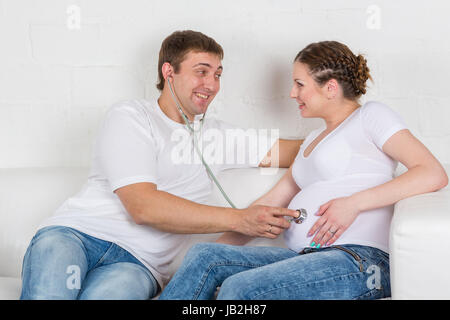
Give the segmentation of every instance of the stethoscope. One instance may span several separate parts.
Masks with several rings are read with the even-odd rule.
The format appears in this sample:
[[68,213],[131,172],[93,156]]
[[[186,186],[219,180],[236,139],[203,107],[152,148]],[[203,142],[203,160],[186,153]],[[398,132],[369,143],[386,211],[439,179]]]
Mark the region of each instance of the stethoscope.
[[[203,157],[203,155],[198,146],[198,142],[196,137],[195,130],[191,125],[189,120],[183,111],[179,104],[173,89],[172,85],[169,80],[170,77],[167,77],[167,81],[171,95],[185,123],[186,127],[193,137],[193,141],[195,149],[202,163],[206,169],[208,174],[212,179],[220,191],[223,196],[232,208],[236,208],[223,189],[219,182],[206,162]],[[298,224],[302,223],[307,217],[307,211],[303,208],[295,210],[299,212],[299,216],[297,218],[291,217],[287,217],[288,221],[297,223]],[[205,112],[200,120],[200,133],[203,127],[203,122],[206,112]]]

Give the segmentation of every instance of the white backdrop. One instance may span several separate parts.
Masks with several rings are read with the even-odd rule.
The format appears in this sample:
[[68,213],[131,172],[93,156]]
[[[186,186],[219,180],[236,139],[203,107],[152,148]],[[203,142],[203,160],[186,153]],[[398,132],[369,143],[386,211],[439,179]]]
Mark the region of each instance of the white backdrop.
[[157,59],[161,41],[174,30],[193,29],[213,37],[223,46],[225,53],[221,91],[207,113],[246,128],[279,128],[282,138],[302,138],[321,123],[316,119],[301,119],[295,103],[289,98],[292,61],[298,51],[311,42],[326,40],[336,40],[345,43],[356,53],[365,53],[374,81],[363,101],[376,99],[389,105],[401,114],[413,133],[421,139],[442,162],[450,162],[450,92],[446,88],[450,74],[450,25],[448,21],[449,1],[388,0],[384,1],[348,0],[245,0],[238,1],[186,0],[0,0],[0,168],[62,166],[89,166],[92,144],[105,110],[118,100],[138,98],[156,99]]

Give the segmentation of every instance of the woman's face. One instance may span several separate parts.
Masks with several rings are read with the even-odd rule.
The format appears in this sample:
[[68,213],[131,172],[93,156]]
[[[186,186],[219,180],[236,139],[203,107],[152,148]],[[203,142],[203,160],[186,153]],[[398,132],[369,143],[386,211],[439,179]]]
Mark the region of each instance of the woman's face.
[[326,86],[320,87],[317,83],[311,76],[309,73],[309,68],[304,64],[299,62],[295,62],[293,68],[293,87],[289,96],[297,101],[302,117],[308,118],[311,117],[321,117],[324,113],[324,107],[328,100],[326,93]]

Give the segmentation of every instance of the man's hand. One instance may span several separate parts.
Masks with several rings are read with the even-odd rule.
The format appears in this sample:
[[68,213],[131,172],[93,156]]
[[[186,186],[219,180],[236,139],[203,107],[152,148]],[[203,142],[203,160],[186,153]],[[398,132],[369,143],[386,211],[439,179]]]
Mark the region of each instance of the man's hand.
[[283,216],[288,216],[297,218],[300,214],[295,210],[291,210],[286,208],[274,207],[259,205],[255,205],[242,210],[242,218],[240,224],[237,226],[235,231],[249,236],[258,237],[262,237],[274,239],[278,237],[284,230],[290,228],[290,223]]

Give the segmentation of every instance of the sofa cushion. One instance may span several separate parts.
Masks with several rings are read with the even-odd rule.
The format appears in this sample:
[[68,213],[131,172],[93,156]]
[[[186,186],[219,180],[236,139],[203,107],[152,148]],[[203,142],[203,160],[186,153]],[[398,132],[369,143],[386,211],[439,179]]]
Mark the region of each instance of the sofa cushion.
[[47,217],[53,214],[56,209],[65,199],[79,191],[82,185],[87,180],[88,168],[15,168],[13,169],[0,169],[0,277],[20,277],[23,257],[31,239],[34,235],[39,224]]
[[20,298],[21,288],[21,279],[16,277],[0,277],[0,300],[16,300]]

